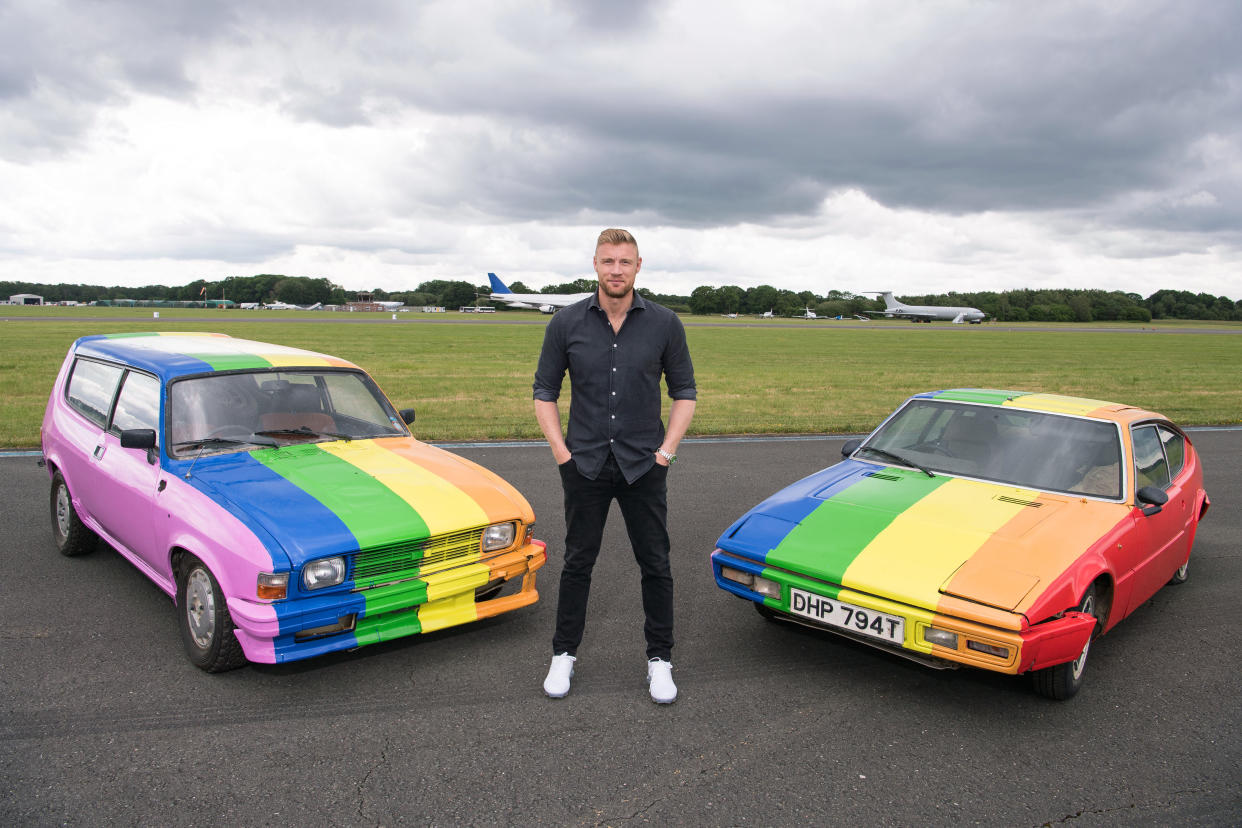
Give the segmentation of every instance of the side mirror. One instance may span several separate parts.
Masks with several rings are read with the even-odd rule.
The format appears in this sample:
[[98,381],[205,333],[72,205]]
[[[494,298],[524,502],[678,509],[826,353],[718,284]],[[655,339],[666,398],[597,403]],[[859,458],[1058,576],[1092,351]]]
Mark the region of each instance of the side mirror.
[[405,424],[409,425],[415,423],[415,410],[411,408],[400,409],[399,413]]
[[854,438],[844,443],[841,450],[842,457],[847,459],[859,448],[862,443],[862,439]]
[[1137,491],[1136,498],[1137,502],[1149,504],[1140,510],[1146,516],[1151,516],[1157,514],[1162,511],[1163,505],[1167,503],[1168,499],[1166,492],[1155,486],[1144,486]]
[[133,449],[145,449],[147,462],[154,466],[158,459],[156,448],[157,442],[156,432],[152,429],[126,429],[120,433],[120,444],[122,448]]
[[128,429],[122,431],[120,435],[120,444],[122,448],[133,449],[151,449],[155,447],[156,443],[156,432],[152,429]]

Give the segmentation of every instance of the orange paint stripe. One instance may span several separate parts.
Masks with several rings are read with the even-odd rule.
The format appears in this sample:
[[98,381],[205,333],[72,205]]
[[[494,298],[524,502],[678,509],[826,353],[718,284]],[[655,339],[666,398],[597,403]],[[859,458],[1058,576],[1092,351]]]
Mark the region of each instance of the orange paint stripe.
[[[422,467],[456,487],[475,501],[486,514],[489,523],[514,517],[515,500],[521,507],[519,516],[526,524],[534,521],[533,511],[519,493],[509,484],[497,475],[472,463],[462,464],[456,456],[427,447],[420,451],[410,447],[403,442],[404,438],[376,438],[373,443]],[[506,496],[505,492],[511,493],[513,500]]]

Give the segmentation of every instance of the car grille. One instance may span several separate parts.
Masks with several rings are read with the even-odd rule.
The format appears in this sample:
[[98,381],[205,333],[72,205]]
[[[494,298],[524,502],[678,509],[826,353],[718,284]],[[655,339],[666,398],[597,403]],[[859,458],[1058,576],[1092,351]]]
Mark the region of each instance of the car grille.
[[366,582],[372,585],[390,576],[416,569],[423,572],[445,565],[450,565],[456,560],[478,555],[483,531],[483,527],[435,536],[421,541],[403,542],[365,549],[355,553],[352,577],[355,583]]

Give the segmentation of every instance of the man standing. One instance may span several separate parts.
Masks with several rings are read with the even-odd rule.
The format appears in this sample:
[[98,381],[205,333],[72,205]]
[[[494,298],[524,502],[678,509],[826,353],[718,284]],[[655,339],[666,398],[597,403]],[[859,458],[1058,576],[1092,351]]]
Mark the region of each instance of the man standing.
[[[667,525],[666,477],[696,407],[696,387],[684,329],[675,313],[638,295],[633,288],[642,262],[634,236],[625,230],[609,229],[600,233],[593,261],[599,284],[596,294],[559,311],[548,324],[533,386],[536,418],[558,464],[564,492],[566,541],[559,591],[552,663],[543,687],[548,697],[561,698],[569,692],[577,650],[583,635],[591,578],[612,500],[618,501],[641,576],[649,692],[654,702],[672,703],[678,692],[672,677],[673,593]],[[572,392],[567,436],[562,436],[558,400],[565,371],[569,372]],[[672,401],[667,432],[661,419],[660,381],[663,374]]]

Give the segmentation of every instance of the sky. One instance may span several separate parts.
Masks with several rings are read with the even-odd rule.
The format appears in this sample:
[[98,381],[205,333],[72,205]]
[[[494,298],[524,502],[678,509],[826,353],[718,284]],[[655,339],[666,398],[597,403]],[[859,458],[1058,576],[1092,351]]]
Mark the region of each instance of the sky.
[[590,276],[595,237],[607,226],[634,232],[644,264],[637,283],[658,293],[685,294],[700,285],[922,294],[1027,288],[1093,288],[1149,294],[1166,287],[1242,299],[1242,4],[1220,0],[1041,2],[985,0],[770,0],[546,0],[542,2],[367,0],[0,0],[0,280],[138,286],[269,273],[324,278],[351,290],[410,290],[430,278],[485,283],[488,270],[535,288]]

